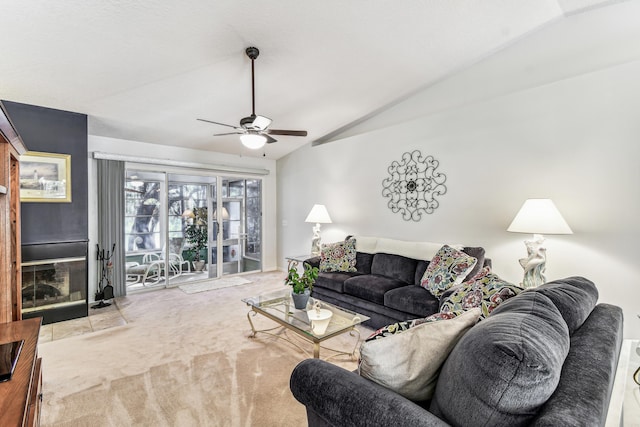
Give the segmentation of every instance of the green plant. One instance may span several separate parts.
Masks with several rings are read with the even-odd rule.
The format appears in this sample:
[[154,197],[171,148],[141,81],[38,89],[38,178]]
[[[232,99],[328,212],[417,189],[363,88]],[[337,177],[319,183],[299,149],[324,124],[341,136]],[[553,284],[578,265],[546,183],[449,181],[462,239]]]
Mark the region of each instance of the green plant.
[[319,271],[317,267],[313,267],[308,263],[304,263],[304,270],[301,276],[298,272],[297,267],[291,267],[285,280],[285,285],[292,286],[293,293],[298,294],[302,294],[307,289],[311,290],[318,276]]
[[189,245],[187,252],[190,254],[193,261],[200,261],[200,256],[202,249],[206,248],[208,243],[207,210],[206,206],[201,208],[195,208],[187,213],[186,215],[189,222],[184,231],[184,235]]

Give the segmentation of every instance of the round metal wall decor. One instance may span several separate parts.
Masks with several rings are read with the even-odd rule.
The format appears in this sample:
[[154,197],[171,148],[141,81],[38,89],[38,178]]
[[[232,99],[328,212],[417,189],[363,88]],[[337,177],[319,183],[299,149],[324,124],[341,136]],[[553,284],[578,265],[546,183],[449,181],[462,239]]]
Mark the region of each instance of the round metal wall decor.
[[382,181],[383,188],[382,195],[389,198],[388,207],[395,213],[401,213],[404,220],[420,221],[423,214],[431,214],[439,205],[437,197],[445,194],[447,189],[444,184],[446,180],[445,174],[437,171],[439,163],[432,155],[424,157],[419,150],[403,153],[401,161],[393,161],[388,169],[389,176]]

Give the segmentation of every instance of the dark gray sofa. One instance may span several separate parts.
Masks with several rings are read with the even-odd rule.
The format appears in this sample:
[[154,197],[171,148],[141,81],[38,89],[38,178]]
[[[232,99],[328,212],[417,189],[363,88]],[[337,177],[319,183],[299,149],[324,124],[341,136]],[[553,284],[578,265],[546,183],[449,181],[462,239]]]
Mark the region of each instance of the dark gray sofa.
[[[364,324],[375,329],[394,323],[411,319],[426,317],[439,311],[440,301],[419,284],[429,264],[429,260],[417,259],[397,254],[387,253],[369,253],[356,251],[356,272],[320,272],[315,282],[311,295],[321,300],[370,317]],[[477,258],[479,263],[467,277],[472,277],[483,266],[491,265],[490,260],[485,258],[484,248],[474,247],[464,247],[462,251]],[[320,256],[306,260],[311,266],[320,267]]]
[[290,387],[296,399],[306,406],[309,426],[549,426],[604,426],[622,341],[623,317],[620,307],[602,303],[596,305],[598,295],[595,285],[584,278],[572,277],[527,290],[501,304],[489,316],[470,329],[455,346],[442,367],[433,398],[424,402],[413,402],[359,375],[318,359],[306,359],[296,367],[291,376]]

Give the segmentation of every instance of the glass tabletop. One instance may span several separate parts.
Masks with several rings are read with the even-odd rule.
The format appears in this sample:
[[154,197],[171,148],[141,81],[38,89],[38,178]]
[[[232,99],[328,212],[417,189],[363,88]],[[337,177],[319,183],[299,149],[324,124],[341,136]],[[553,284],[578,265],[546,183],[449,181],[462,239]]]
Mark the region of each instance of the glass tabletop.
[[311,328],[310,321],[306,310],[299,310],[294,307],[290,289],[284,289],[242,299],[247,305],[251,306],[253,310],[270,318],[285,326],[311,338],[317,340],[329,338],[350,329],[359,324],[369,319],[369,317],[322,301],[313,297],[309,298],[308,309],[313,310],[316,302],[320,302],[320,308],[330,310],[333,314],[325,332],[322,334],[314,334]]

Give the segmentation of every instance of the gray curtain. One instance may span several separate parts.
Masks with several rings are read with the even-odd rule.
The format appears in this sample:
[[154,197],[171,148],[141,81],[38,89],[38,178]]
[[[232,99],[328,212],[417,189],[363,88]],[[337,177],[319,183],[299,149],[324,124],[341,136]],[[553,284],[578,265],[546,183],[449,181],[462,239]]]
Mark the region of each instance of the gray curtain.
[[[115,296],[122,296],[126,295],[124,231],[124,202],[125,168],[124,162],[118,161],[97,159],[98,222],[98,243],[100,250],[111,251],[115,243],[112,260],[113,264],[113,277],[112,284]],[[94,247],[90,254],[98,249]]]

